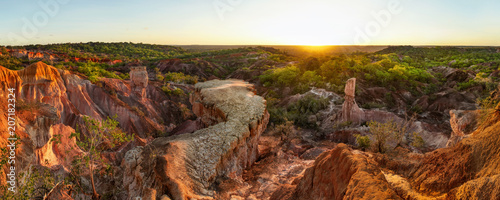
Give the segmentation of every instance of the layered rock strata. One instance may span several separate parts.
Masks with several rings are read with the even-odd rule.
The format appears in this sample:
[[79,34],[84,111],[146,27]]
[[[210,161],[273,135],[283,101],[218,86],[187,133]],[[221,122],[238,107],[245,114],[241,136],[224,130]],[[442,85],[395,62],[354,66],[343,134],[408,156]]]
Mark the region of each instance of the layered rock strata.
[[269,115],[266,109],[266,102],[262,97],[255,95],[255,91],[252,85],[242,81],[234,80],[219,81],[215,80],[196,84],[195,91],[190,98],[194,113],[199,117],[206,128],[190,133],[163,138],[157,138],[150,144],[144,147],[137,147],[127,153],[122,163],[123,173],[122,180],[126,190],[122,197],[129,199],[148,196],[151,192],[156,194],[157,199],[166,194],[176,200],[181,200],[194,198],[199,199],[211,199],[214,194],[214,181],[220,177],[226,177],[235,178],[241,175],[242,171],[252,165],[258,157],[258,139],[267,126]]
[[272,199],[307,200],[322,200],[363,199],[401,199],[391,188],[380,168],[369,157],[360,151],[352,150],[344,144],[339,144],[337,147],[330,151],[322,153],[316,160],[313,166],[305,171],[303,177],[297,185],[291,195],[281,190],[276,191]]
[[[148,134],[166,131],[168,125],[172,123],[177,124],[185,120],[178,117],[181,110],[178,105],[169,100],[167,96],[160,90],[147,84],[148,78],[144,68],[138,68],[131,71],[131,81],[103,78],[96,85],[65,70],[57,69],[42,62],[38,62],[18,71],[10,70],[0,66],[0,97],[6,98],[7,88],[15,88],[16,99],[31,103],[36,102],[48,104],[56,109],[59,119],[54,123],[61,123],[76,128],[81,121],[81,116],[86,115],[98,120],[102,120],[109,116],[117,115],[117,120],[125,131],[138,134],[142,138],[147,138]],[[39,131],[47,133],[48,129]]]

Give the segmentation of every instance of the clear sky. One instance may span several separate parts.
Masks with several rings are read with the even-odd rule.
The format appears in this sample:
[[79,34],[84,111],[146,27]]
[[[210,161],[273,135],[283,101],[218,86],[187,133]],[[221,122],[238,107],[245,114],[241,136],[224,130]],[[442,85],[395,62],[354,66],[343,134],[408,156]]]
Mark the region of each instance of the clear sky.
[[500,46],[500,1],[494,0],[315,0],[154,0],[0,0],[0,45],[41,44],[75,42],[126,42],[187,45],[193,44],[208,45],[266,45],[366,45],[479,45]]

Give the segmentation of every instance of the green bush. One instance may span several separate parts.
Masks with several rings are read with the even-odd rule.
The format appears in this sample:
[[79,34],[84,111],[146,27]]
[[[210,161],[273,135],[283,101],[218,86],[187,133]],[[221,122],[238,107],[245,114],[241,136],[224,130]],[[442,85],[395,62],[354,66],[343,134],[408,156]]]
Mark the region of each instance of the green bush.
[[167,86],[163,86],[162,89],[165,93],[166,94],[170,96],[184,96],[186,95],[184,91],[183,90],[179,88],[172,89],[171,90],[170,85],[165,85]]
[[371,143],[371,141],[369,137],[367,136],[362,136],[359,134],[355,134],[356,141],[359,147],[363,150],[364,150],[370,147]]
[[377,152],[384,153],[387,149],[387,143],[391,138],[396,131],[397,127],[396,123],[393,120],[383,123],[378,122],[374,121],[370,121],[368,124],[371,133],[374,138],[374,150]]
[[282,68],[278,68],[265,71],[262,75],[259,76],[260,79],[262,84],[267,87],[273,86],[276,87],[291,87],[296,85],[300,76],[300,71],[297,67],[293,65],[289,65],[289,66]]
[[106,64],[92,62],[88,62],[84,63],[80,62],[80,63],[75,64],[78,65],[77,71],[86,75],[90,81],[94,83],[98,82],[101,77],[112,78],[117,79],[121,79],[123,78],[117,75],[113,72],[105,70],[110,66]]
[[24,68],[24,66],[22,60],[16,57],[13,57],[6,54],[7,55],[0,55],[0,66],[2,66],[9,69],[14,70],[19,70]]
[[165,74],[164,73],[163,79],[164,81],[177,83],[192,84],[196,84],[198,81],[198,76],[185,75],[184,73],[180,72],[169,72]]
[[417,133],[415,132],[412,134],[413,138],[412,138],[413,140],[411,144],[413,146],[417,148],[421,148],[425,146],[425,142],[424,139]]
[[482,99],[481,98],[477,100],[477,103],[480,107],[479,112],[479,116],[477,120],[477,123],[478,127],[482,126],[487,120],[490,115],[494,112],[495,112],[495,107],[500,103],[500,99],[499,98],[491,97],[487,97]]
[[296,102],[292,104],[288,107],[287,112],[288,119],[293,120],[296,125],[309,128],[316,128],[317,126],[316,124],[310,123],[308,117],[316,114],[321,110],[326,108],[329,104],[329,100],[326,98],[319,98],[314,95],[307,95]]

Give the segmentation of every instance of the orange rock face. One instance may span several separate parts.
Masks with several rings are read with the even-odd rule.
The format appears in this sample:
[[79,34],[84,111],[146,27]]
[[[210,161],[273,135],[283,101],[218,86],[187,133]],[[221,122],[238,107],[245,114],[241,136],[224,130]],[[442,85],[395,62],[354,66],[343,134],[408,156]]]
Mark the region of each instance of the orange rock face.
[[235,80],[221,81],[216,80],[197,84],[195,91],[191,99],[195,112],[206,127],[192,133],[156,139],[149,145],[132,149],[125,156],[121,165],[124,170],[122,181],[126,191],[122,198],[141,197],[150,196],[150,191],[154,190],[160,199],[161,192],[170,194],[173,199],[177,200],[192,199],[210,199],[215,194],[211,186],[218,177],[230,177],[241,176],[243,170],[251,166],[258,159],[258,138],[266,128],[269,118],[266,108],[265,100],[261,97],[256,95],[252,85],[244,82]]
[[[400,199],[395,192],[391,189],[382,172],[375,162],[371,161],[361,151],[353,151],[343,144],[340,144],[331,151],[325,152],[318,157],[312,167],[306,170],[303,177],[296,187],[292,195],[278,194],[273,194],[274,197],[279,197],[288,196],[288,199],[321,200],[359,199]],[[283,191],[277,191],[278,193]]]
[[[86,115],[99,120],[116,115],[121,127],[127,132],[136,133],[141,137],[145,138],[151,133],[166,131],[167,127],[170,123],[178,124],[185,119],[177,117],[180,109],[165,96],[163,92],[153,87],[148,87],[147,82],[147,74],[144,76],[135,76],[132,82],[113,79],[102,78],[101,83],[104,87],[100,87],[89,82],[67,71],[57,69],[42,62],[38,62],[22,70],[15,71],[0,67],[0,96],[6,96],[5,92],[9,88],[16,88],[15,93],[17,98],[29,102],[39,102],[48,104],[56,108],[57,113],[60,118],[57,122],[76,128],[80,121],[81,115]],[[139,91],[139,95],[131,95],[135,91]],[[159,124],[162,120],[165,125]],[[144,75],[144,72],[139,73]]]
[[500,104],[492,112],[484,123],[468,137],[452,147],[444,148],[419,156],[415,154],[405,154],[404,159],[380,159],[380,157],[390,157],[395,155],[371,154],[349,149],[346,145],[340,144],[334,149],[319,156],[315,162],[314,166],[306,170],[303,177],[297,186],[292,185],[282,188],[273,194],[273,199],[407,199],[500,199],[500,157],[498,143],[500,139]]
[[416,188],[420,188],[421,192],[429,194],[447,194],[449,199],[498,199],[499,196],[498,191],[499,186],[498,177],[500,173],[500,157],[498,143],[500,139],[500,110],[494,110],[487,119],[483,125],[473,132],[471,136],[461,141],[451,148],[441,149],[425,155],[425,159],[415,172],[411,175],[411,179]]
[[[54,169],[61,167],[66,171],[69,171],[72,162],[72,158],[82,153],[80,149],[76,144],[76,138],[70,138],[71,133],[76,131],[72,128],[62,124],[58,124],[50,127],[49,133],[50,137],[49,141],[42,147],[36,150],[35,152],[38,164]],[[50,142],[51,139],[55,139],[58,135],[60,138],[60,142]]]

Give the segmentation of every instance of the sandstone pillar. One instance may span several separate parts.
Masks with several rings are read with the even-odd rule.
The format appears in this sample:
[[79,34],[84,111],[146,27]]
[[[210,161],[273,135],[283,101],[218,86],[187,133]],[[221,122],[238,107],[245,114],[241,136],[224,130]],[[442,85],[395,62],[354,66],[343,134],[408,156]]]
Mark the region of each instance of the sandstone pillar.
[[131,88],[140,98],[142,98],[146,97],[146,88],[148,84],[148,75],[145,66],[141,66],[139,67],[132,67],[130,72]]
[[347,122],[349,121],[355,123],[359,123],[363,120],[364,116],[364,113],[359,107],[355,101],[355,96],[356,78],[352,78],[347,81],[345,88],[345,100],[342,106],[342,118],[341,118],[343,122]]

